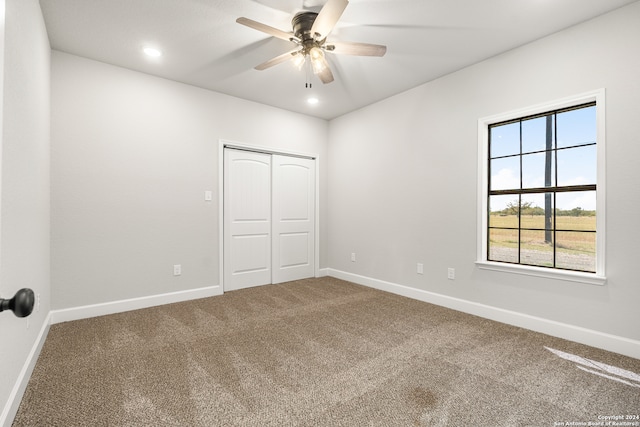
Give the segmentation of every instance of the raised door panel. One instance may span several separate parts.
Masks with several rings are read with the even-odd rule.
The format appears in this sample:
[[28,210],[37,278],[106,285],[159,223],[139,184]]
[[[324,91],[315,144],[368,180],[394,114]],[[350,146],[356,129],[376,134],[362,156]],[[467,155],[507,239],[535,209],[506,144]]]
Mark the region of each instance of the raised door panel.
[[273,204],[273,234],[272,251],[273,261],[272,282],[277,283],[315,276],[315,161],[311,159],[274,155],[272,160]]
[[225,149],[224,174],[224,248],[224,285],[226,291],[271,283],[271,156],[267,154],[247,152],[238,150]]

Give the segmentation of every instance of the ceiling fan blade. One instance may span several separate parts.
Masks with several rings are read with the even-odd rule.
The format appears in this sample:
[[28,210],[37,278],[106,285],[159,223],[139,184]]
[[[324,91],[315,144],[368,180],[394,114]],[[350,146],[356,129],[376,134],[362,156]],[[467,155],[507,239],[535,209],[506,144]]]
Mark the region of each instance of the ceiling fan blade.
[[285,32],[276,28],[270,26],[244,17],[240,17],[235,21],[238,23],[249,27],[278,38],[289,41],[296,41],[298,40],[293,34]]
[[330,83],[335,80],[334,79],[333,73],[332,73],[328,63],[324,57],[321,58],[321,59],[323,67],[322,67],[321,71],[317,72],[316,74],[323,84],[327,84]]
[[320,38],[326,38],[340,18],[348,4],[348,0],[329,0],[320,11],[313,24],[311,30],[311,34],[320,34]]
[[339,54],[361,56],[374,56],[381,57],[385,55],[387,47],[383,45],[379,45],[355,42],[331,42],[324,46],[327,51]]
[[287,52],[269,60],[256,66],[255,69],[261,71],[279,64],[287,61],[291,59],[297,55],[300,49],[294,49],[294,50]]

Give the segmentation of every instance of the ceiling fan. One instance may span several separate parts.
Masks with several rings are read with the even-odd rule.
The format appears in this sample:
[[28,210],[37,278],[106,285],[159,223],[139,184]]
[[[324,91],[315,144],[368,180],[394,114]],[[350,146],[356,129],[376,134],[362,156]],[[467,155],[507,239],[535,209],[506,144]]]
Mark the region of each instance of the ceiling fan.
[[256,66],[256,70],[264,70],[271,67],[289,60],[293,60],[301,67],[307,60],[311,65],[313,72],[326,85],[334,80],[333,74],[325,57],[325,52],[340,54],[360,56],[383,56],[386,52],[386,46],[365,43],[337,41],[327,42],[327,38],[348,5],[348,0],[328,0],[319,12],[303,11],[296,14],[292,20],[293,32],[286,32],[262,23],[243,17],[238,18],[236,22],[278,38],[292,42],[297,46],[289,51]]

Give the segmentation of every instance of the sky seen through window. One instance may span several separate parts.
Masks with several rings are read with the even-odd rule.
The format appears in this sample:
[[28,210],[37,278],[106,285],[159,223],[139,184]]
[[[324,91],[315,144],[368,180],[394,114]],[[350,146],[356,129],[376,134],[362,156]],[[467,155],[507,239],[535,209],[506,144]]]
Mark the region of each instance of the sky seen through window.
[[[491,127],[491,190],[501,190],[545,187],[546,116],[522,120],[522,155],[520,159],[520,122]],[[551,186],[563,186],[596,184],[597,149],[595,144],[577,148],[563,149],[596,142],[596,107],[592,106],[558,113],[553,131],[554,148],[558,149],[552,160],[552,171],[557,158],[557,183],[554,170]],[[558,193],[556,199],[557,209],[569,210],[579,207],[584,210],[596,210],[596,191],[583,191],[579,192]],[[517,195],[492,197],[491,208],[493,212],[503,210],[509,202],[517,201]],[[532,202],[533,206],[544,207],[544,194],[525,194],[522,200]],[[522,174],[522,187],[519,186]]]

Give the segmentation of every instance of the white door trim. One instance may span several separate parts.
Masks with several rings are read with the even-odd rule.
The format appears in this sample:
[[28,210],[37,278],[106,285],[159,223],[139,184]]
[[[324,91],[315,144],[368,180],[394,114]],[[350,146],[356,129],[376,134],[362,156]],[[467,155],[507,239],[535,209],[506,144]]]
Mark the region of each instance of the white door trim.
[[218,150],[218,197],[219,203],[218,216],[219,266],[219,283],[224,293],[225,288],[224,283],[224,175],[224,151],[225,147],[241,150],[260,152],[270,154],[276,154],[314,159],[316,163],[315,172],[315,219],[314,230],[315,234],[314,251],[314,277],[320,277],[319,263],[320,251],[319,240],[320,242],[319,223],[320,202],[319,198],[320,193],[319,188],[320,155],[316,154],[297,152],[278,148],[249,144],[223,139],[219,139]]

